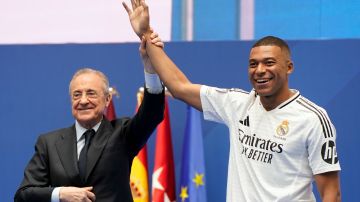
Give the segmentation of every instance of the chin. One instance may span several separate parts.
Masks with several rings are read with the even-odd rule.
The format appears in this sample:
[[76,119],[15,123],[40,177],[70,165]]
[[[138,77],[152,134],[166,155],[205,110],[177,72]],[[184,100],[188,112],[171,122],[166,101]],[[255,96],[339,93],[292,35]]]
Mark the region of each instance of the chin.
[[93,127],[95,125],[95,121],[93,120],[77,120],[81,126],[86,127],[84,128]]
[[267,95],[268,94],[269,94],[268,90],[264,89],[255,89],[255,91],[256,91],[258,95],[263,96]]
[[79,121],[78,122],[84,123],[93,122],[94,121],[94,117],[90,116],[80,115],[81,116],[76,116],[75,119]]

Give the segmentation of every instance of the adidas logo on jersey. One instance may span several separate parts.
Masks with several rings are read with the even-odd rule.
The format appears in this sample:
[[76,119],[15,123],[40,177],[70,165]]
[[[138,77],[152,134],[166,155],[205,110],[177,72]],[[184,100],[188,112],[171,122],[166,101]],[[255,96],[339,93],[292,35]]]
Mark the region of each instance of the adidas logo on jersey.
[[249,121],[249,116],[248,116],[243,120],[239,120],[240,124],[245,125],[243,126],[248,126],[248,128],[250,124]]

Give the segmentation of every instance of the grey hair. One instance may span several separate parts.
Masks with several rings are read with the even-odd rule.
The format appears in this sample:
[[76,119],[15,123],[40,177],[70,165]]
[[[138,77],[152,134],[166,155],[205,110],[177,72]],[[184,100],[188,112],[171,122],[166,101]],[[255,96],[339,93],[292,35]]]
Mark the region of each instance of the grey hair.
[[74,74],[69,84],[69,93],[71,96],[71,85],[73,80],[79,76],[83,74],[92,73],[97,75],[102,79],[104,86],[104,94],[107,95],[109,94],[109,81],[105,74],[100,71],[90,68],[82,68],[78,70],[74,73]]

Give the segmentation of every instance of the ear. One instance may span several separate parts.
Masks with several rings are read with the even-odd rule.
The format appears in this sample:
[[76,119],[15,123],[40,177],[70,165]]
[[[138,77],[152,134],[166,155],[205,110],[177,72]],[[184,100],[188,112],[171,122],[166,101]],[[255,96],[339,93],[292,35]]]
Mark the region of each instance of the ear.
[[287,68],[287,74],[291,74],[294,70],[294,66],[292,61],[290,60],[287,61],[287,66],[288,70]]
[[109,93],[108,94],[105,99],[106,99],[106,107],[108,107],[110,103],[110,102],[112,99],[112,95],[113,94]]

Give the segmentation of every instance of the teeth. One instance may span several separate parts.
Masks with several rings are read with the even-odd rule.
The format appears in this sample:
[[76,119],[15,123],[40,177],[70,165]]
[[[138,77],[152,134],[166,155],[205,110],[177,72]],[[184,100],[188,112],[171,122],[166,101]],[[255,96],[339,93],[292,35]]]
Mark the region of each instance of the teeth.
[[259,80],[255,80],[259,83],[264,83],[270,80],[266,79],[257,79]]

